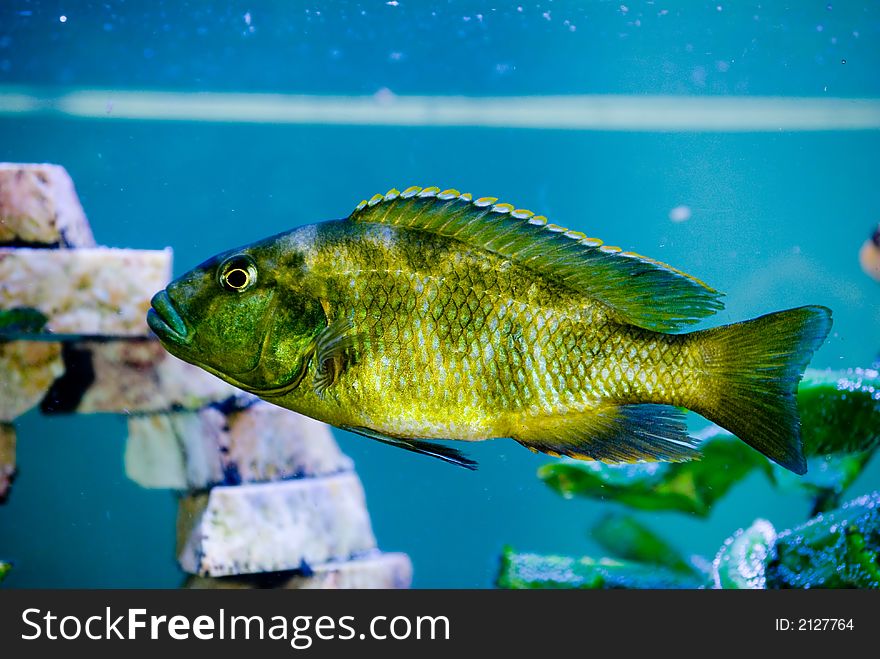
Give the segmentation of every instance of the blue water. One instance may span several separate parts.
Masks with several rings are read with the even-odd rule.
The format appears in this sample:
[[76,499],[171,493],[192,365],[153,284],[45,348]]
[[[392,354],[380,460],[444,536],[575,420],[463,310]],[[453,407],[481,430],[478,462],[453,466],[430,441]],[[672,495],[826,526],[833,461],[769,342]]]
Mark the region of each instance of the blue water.
[[[372,126],[189,121],[127,120],[114,117],[111,91],[105,116],[77,118],[43,110],[0,113],[0,161],[61,163],[72,176],[99,243],[142,248],[174,247],[176,275],[217,252],[302,224],[346,216],[358,201],[393,187],[435,185],[491,195],[547,215],[558,223],[673,264],[726,292],[726,307],[711,324],[736,321],[789,306],[823,303],[834,310],[834,331],[811,365],[836,368],[869,365],[880,347],[880,286],[859,269],[858,250],[880,219],[880,186],[876,185],[880,131],[665,132],[417,126]],[[51,95],[86,89],[193,92],[206,91],[349,95],[526,96],[587,94],[674,95],[728,99],[755,96],[815,99],[880,97],[880,5],[854,2],[752,3],[577,2],[502,3],[346,3],[232,2],[216,3],[28,2],[9,0],[0,5],[0,102],[10,94]],[[0,508],[0,557],[16,562],[9,586],[174,587],[184,578],[173,558],[175,499],[169,492],[143,490],[125,478],[122,462],[126,420],[113,416],[46,417],[33,412],[17,421],[19,474],[9,501]],[[588,534],[590,524],[617,505],[561,498],[536,480],[536,468],[549,461],[505,439],[464,448],[481,466],[475,474],[335,430],[342,449],[356,460],[381,549],[407,552],[413,560],[417,587],[490,587],[503,545],[540,552],[599,555]],[[783,529],[805,520],[810,504],[800,496],[780,494],[757,475],[738,485],[706,521],[671,513],[638,515],[685,551],[712,556],[729,533],[761,516]],[[852,496],[880,487],[880,463],[875,463],[849,491]],[[690,208],[689,220],[673,223],[669,212],[680,205]]]

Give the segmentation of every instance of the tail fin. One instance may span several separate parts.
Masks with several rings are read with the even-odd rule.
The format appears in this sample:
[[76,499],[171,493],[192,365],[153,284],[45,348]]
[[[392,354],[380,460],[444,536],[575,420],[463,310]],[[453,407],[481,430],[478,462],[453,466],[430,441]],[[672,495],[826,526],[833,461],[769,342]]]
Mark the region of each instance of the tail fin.
[[705,387],[693,409],[728,430],[778,464],[798,474],[803,474],[807,470],[800,433],[800,423],[796,398],[798,384],[813,353],[827,337],[831,327],[831,310],[820,306],[806,306],[770,314],[748,321],[698,332],[692,335],[703,348],[710,380],[715,386]]

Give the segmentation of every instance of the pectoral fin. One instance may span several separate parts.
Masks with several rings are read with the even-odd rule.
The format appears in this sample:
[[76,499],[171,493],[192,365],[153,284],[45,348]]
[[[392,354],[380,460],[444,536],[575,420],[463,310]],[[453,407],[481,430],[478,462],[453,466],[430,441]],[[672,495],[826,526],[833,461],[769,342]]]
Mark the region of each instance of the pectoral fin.
[[380,442],[401,448],[410,451],[430,456],[455,465],[471,470],[476,470],[478,464],[455,449],[436,443],[417,439],[393,437],[368,428],[356,426],[340,426],[344,429]]
[[326,389],[336,382],[351,360],[350,352],[354,345],[353,324],[349,318],[336,318],[317,336],[315,348],[315,363],[316,371],[314,379],[314,387],[317,394],[322,395]]

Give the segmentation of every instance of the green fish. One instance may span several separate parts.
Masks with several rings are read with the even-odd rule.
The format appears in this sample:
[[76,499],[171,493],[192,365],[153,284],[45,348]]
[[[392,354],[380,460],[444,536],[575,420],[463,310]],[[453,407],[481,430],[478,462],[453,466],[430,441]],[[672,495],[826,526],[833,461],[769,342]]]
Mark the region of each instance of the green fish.
[[804,368],[831,328],[831,310],[820,306],[801,307],[726,326],[683,334],[679,330],[722,309],[719,293],[697,279],[667,265],[547,222],[546,218],[504,203],[434,187],[411,187],[362,201],[347,219],[304,226],[209,259],[154,296],[147,322],[169,352],[273,403],[361,435],[472,468],[476,465],[451,446],[426,440],[512,438],[533,451],[603,462],[682,461],[698,457],[697,440],[688,436],[681,407],[693,410],[733,433],[772,460],[797,473],[806,472],[795,393]]

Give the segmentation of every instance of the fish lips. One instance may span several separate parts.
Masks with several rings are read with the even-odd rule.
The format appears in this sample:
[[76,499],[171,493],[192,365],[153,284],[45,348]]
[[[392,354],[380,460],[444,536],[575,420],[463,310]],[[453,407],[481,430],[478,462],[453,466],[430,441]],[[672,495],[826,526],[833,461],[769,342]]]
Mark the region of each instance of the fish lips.
[[147,323],[151,329],[161,340],[182,346],[188,346],[192,339],[192,334],[188,330],[187,326],[172,302],[167,292],[163,290],[153,296],[151,303],[152,307],[147,313]]

